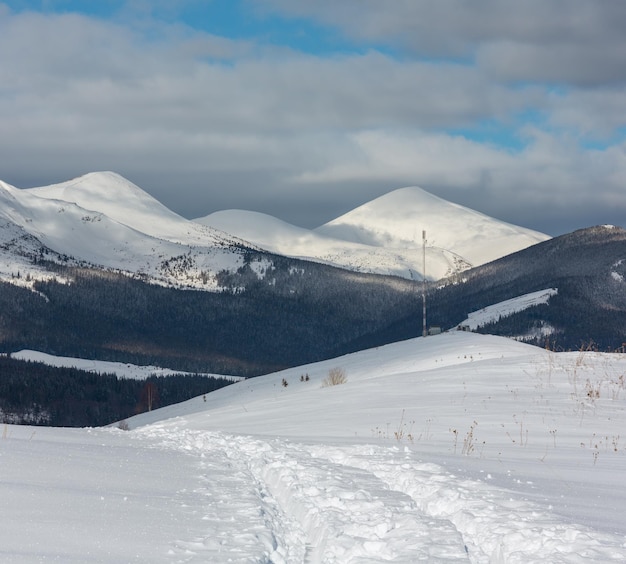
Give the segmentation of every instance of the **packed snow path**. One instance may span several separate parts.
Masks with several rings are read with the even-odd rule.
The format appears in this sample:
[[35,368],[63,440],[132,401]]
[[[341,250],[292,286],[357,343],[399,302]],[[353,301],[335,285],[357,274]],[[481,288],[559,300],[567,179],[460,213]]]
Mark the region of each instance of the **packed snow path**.
[[270,439],[187,429],[171,421],[139,429],[133,435],[150,439],[161,448],[184,450],[199,459],[201,485],[195,493],[201,497],[207,536],[174,541],[175,562],[256,562],[287,563],[465,562],[493,564],[541,562],[564,563],[625,561],[626,557],[624,538],[602,534],[579,525],[565,523],[543,507],[513,498],[510,493],[481,482],[458,478],[438,465],[422,462],[407,448],[368,445],[340,446],[305,444],[278,438]]

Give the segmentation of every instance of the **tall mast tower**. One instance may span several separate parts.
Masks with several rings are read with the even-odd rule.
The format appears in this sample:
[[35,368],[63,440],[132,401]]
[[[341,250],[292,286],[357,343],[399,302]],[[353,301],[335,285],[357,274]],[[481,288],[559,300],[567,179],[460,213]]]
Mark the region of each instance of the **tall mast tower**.
[[426,232],[425,230],[422,231],[423,249],[423,279],[422,290],[423,312],[423,337],[427,337],[427,331],[426,308]]

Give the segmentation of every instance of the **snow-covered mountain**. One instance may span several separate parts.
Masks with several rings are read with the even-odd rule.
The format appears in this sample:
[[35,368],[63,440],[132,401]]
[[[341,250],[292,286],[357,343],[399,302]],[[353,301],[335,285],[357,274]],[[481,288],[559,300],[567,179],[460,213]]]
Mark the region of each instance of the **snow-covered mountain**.
[[[197,222],[235,235],[273,253],[333,265],[353,271],[422,279],[422,247],[395,248],[363,244],[338,238],[330,237],[316,231],[297,227],[269,215],[242,210],[225,210],[194,220]],[[438,279],[468,265],[461,258],[448,251],[428,248],[427,257],[429,272],[428,277]]]
[[234,269],[242,264],[243,241],[178,216],[135,185],[115,173],[101,172],[88,174],[65,183],[21,190],[0,181],[0,277],[15,280],[16,273],[36,278],[43,276],[41,267],[32,264],[33,259],[44,259],[89,265],[136,274],[156,282],[170,285],[214,289],[216,285],[213,274],[223,269]]
[[447,201],[416,187],[407,187],[384,195],[318,228],[317,232],[346,240],[390,248],[412,248],[421,242],[422,230],[426,230],[427,246],[444,251],[452,252],[472,266],[478,266],[548,239],[547,235],[503,222],[462,206]]
[[[129,431],[112,428],[65,429],[4,425],[0,441],[2,466],[0,502],[8,516],[0,529],[3,561],[19,564],[47,561],[116,563],[247,562],[356,564],[360,562],[503,563],[547,562],[556,564],[624,562],[626,558],[626,489],[622,486],[625,462],[624,355],[587,352],[555,353],[497,337],[456,332],[433,337],[415,339],[243,381],[206,395],[128,420]],[[341,385],[322,387],[333,368],[342,368],[347,381]]]
[[422,279],[422,229],[427,231],[427,278],[433,280],[479,265],[547,239],[546,235],[504,223],[436,197],[418,188],[405,188],[376,199],[314,230],[301,229],[264,214],[234,210],[219,212],[191,221],[176,214],[134,184],[114,172],[96,172],[54,185],[21,190],[0,181],[0,278],[24,282],[25,277],[40,279],[48,276],[42,267],[32,263],[34,258],[85,264],[136,274],[158,283],[211,290],[218,287],[213,274],[223,270],[233,270],[242,265],[242,248],[260,248],[277,254],[325,263],[355,271],[400,276],[411,279]]
[[422,230],[427,232],[426,276],[433,281],[474,266],[478,266],[548,239],[547,235],[500,221],[435,196],[417,187],[396,190],[363,205],[332,221],[313,230],[300,229],[267,215],[237,210],[217,212],[194,221],[232,234],[278,254],[324,262],[352,270],[421,279],[423,267]]

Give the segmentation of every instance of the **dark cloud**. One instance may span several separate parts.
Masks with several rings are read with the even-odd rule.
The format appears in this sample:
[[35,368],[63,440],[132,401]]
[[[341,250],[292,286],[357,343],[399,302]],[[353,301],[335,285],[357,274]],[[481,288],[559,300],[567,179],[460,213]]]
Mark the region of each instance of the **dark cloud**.
[[[117,170],[186,218],[229,208],[255,209],[305,227],[314,227],[394,188],[415,184],[482,212],[553,234],[562,225],[572,229],[589,223],[577,210],[592,209],[594,223],[604,209],[612,217],[626,214],[624,204],[616,197],[626,186],[626,153],[621,131],[626,113],[624,87],[619,84],[622,69],[606,79],[622,52],[624,40],[616,31],[622,11],[602,1],[571,0],[581,8],[577,16],[561,2],[367,2],[275,2],[270,7],[288,14],[314,16],[364,40],[383,40],[403,46],[403,56],[393,57],[375,50],[322,58],[276,47],[217,37],[183,26],[151,20],[107,21],[76,15],[13,14],[0,8],[0,178],[21,187],[53,183],[95,170]],[[507,136],[521,139],[514,148],[471,137],[473,125],[488,122],[507,129]],[[580,66],[563,64],[578,49],[587,54]],[[468,58],[464,61],[424,59],[423,55]],[[602,48],[610,44],[615,49],[595,66]],[[553,88],[554,80],[568,80],[567,87]],[[521,85],[518,80],[541,81]],[[535,116],[525,124],[525,113]],[[134,19],[142,7],[133,7]]]
[[398,46],[416,55],[445,58],[477,59],[481,66],[503,79],[522,81],[544,81],[586,84],[625,83],[626,67],[623,63],[626,52],[626,3],[608,0],[477,0],[397,0],[392,3],[375,0],[344,0],[340,3],[330,0],[311,2],[304,0],[257,0],[255,4],[266,10],[276,10],[288,15],[315,18],[328,25],[335,26],[362,42],[377,41],[385,44]]

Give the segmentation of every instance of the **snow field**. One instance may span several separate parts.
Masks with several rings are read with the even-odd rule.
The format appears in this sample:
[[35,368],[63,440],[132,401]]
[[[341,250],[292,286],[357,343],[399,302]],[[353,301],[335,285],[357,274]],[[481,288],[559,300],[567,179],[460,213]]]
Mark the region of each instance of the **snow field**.
[[542,562],[564,563],[621,561],[626,555],[623,538],[601,533],[583,525],[564,522],[544,506],[514,497],[511,492],[480,481],[458,477],[436,464],[423,462],[409,447],[364,445],[313,445],[276,438],[267,439],[214,432],[189,431],[178,424],[153,426],[140,431],[139,435],[161,440],[166,447],[198,452],[211,462],[203,464],[207,483],[206,495],[213,507],[204,518],[212,536],[176,544],[201,558],[211,556],[211,561],[239,561],[236,556],[256,554],[256,560],[279,563],[300,562],[338,563],[343,562],[432,562],[515,563]]
[[0,562],[7,564],[54,562],[65,564],[106,563],[146,563],[162,564],[186,561],[185,552],[172,543],[173,539],[183,538],[203,526],[195,507],[195,495],[193,491],[197,473],[188,455],[170,450],[151,448],[149,441],[131,441],[129,435],[117,430],[62,429],[9,426],[4,426],[0,440],[0,505],[3,515],[0,531]]
[[[0,505],[11,518],[0,530],[0,562],[22,564],[46,561],[115,563],[128,562],[164,563],[235,562],[291,563],[464,562],[479,564],[626,562],[626,491],[622,486],[626,461],[626,355],[588,352],[554,353],[502,338],[456,332],[394,344],[236,383],[211,394],[128,419],[129,433],[116,428],[75,430],[4,426],[0,438]],[[323,389],[323,379],[337,366],[345,370],[347,383]]]
[[552,514],[536,504],[512,498],[510,493],[477,481],[458,478],[436,465],[415,461],[407,448],[404,461],[401,456],[391,457],[385,449],[354,447],[350,449],[330,449],[317,447],[316,451],[321,456],[360,468],[366,468],[390,487],[409,495],[424,513],[450,522],[464,539],[471,562],[520,564],[532,562],[579,562],[584,561],[607,562],[624,558],[624,542],[609,535],[599,535],[587,527],[562,523]]
[[235,381],[243,380],[243,377],[231,376],[223,376],[212,373],[195,373],[180,371],[148,365],[137,365],[126,363],[65,357],[25,349],[11,353],[12,358],[34,362],[38,362],[57,367],[73,367],[84,371],[102,374],[114,374],[119,378],[125,378],[143,380],[153,376],[190,375],[198,375],[211,377],[231,379]]

